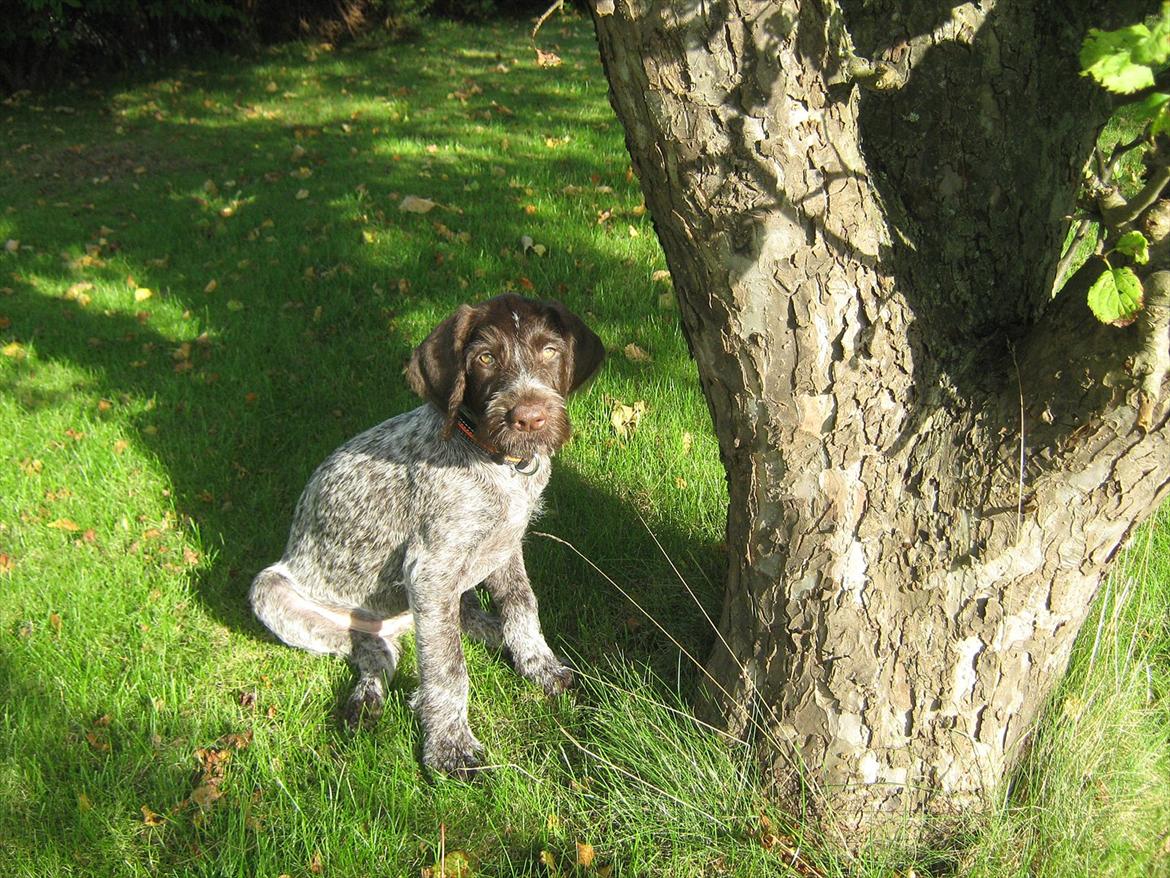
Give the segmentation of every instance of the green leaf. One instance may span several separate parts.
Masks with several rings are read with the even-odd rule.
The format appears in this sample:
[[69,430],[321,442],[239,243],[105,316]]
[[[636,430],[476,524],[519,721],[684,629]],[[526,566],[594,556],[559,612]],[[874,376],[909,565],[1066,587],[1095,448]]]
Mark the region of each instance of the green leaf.
[[1083,43],[1079,57],[1084,74],[1090,76],[1108,90],[1119,93],[1131,93],[1154,85],[1153,71],[1147,63],[1135,63],[1135,55],[1144,58],[1156,53],[1156,43],[1150,29],[1143,24],[1138,24],[1112,31],[1090,30]]
[[1149,262],[1149,242],[1141,232],[1135,230],[1122,235],[1118,240],[1114,248],[1118,252],[1131,256],[1136,264],[1142,265]]
[[1130,322],[1143,305],[1143,293],[1141,281],[1130,268],[1110,268],[1103,272],[1088,292],[1088,305],[1098,319],[1103,323],[1125,325]]

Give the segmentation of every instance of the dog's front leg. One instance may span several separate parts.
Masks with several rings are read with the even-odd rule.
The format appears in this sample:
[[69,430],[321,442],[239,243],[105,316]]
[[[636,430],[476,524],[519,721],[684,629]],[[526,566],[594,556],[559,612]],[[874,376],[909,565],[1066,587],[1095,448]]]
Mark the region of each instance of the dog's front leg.
[[465,779],[469,778],[480,765],[477,754],[483,747],[470,730],[467,713],[469,683],[460,637],[460,590],[457,584],[443,578],[420,577],[412,584],[411,595],[415,629],[419,684],[413,703],[423,734],[423,762],[430,768]]
[[549,648],[540,627],[537,600],[531,588],[521,552],[518,546],[508,562],[484,581],[499,614],[504,644],[511,654],[514,666],[519,673],[539,686],[550,696],[558,694],[573,684],[573,674]]

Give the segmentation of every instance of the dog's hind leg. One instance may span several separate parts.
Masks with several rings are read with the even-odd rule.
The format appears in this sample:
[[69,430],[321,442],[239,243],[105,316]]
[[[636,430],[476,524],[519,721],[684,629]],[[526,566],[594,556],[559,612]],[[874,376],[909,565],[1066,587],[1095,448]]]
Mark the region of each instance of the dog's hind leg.
[[397,661],[396,638],[410,628],[410,614],[385,619],[360,609],[345,609],[323,605],[303,596],[296,586],[294,577],[281,563],[259,572],[249,589],[249,600],[255,616],[285,644],[312,652],[337,655],[348,659],[358,671],[358,679],[342,713],[349,726],[372,725],[381,716],[385,695],[385,688],[393,677]]
[[495,616],[485,612],[481,605],[479,597],[475,589],[471,589],[462,593],[460,609],[460,623],[463,633],[472,639],[481,643],[490,650],[499,649],[503,643],[500,620]]

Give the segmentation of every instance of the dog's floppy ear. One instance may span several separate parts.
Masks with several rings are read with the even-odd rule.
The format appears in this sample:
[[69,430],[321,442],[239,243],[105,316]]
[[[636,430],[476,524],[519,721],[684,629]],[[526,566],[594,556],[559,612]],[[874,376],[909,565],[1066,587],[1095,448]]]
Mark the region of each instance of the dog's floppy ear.
[[564,359],[564,371],[562,377],[562,391],[566,396],[581,387],[599,368],[605,356],[605,349],[601,340],[580,318],[559,302],[552,301],[545,304],[560,327],[562,335],[568,345],[567,355]]
[[463,349],[476,324],[479,314],[476,309],[464,304],[453,314],[441,322],[414,351],[406,368],[407,381],[414,392],[437,407],[447,417],[443,435],[449,437],[454,425],[465,391],[466,379]]

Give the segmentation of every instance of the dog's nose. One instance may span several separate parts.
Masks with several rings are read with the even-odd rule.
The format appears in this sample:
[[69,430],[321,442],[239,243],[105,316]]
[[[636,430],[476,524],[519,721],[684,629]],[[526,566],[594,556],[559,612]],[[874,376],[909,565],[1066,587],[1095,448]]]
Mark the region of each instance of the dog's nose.
[[534,403],[522,403],[512,408],[508,415],[508,421],[512,429],[521,432],[535,432],[541,430],[546,422],[546,411],[541,405]]

